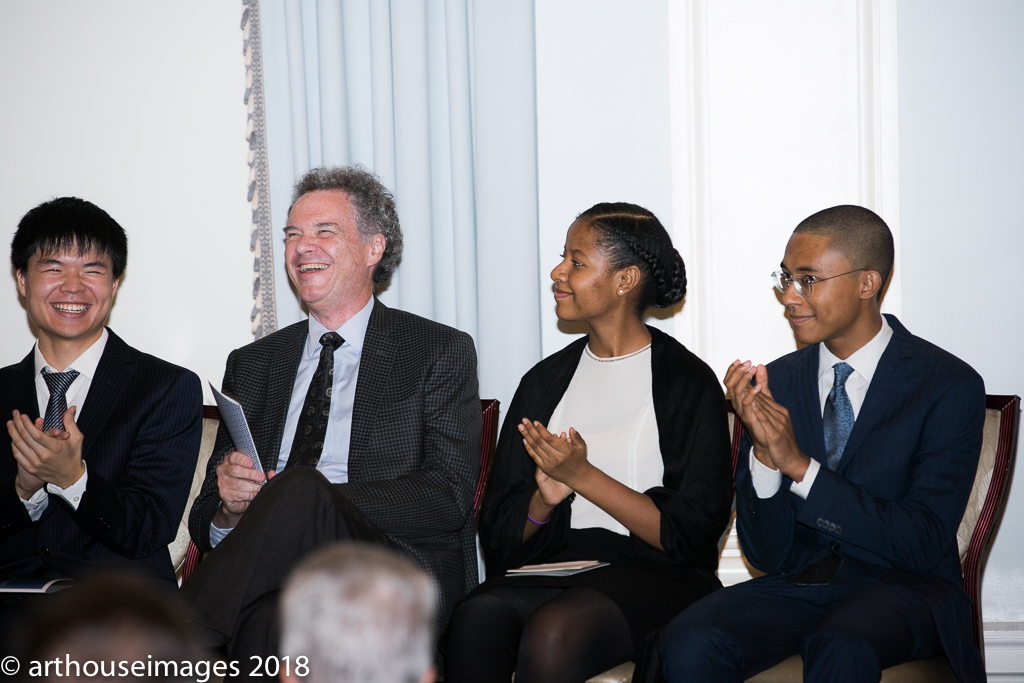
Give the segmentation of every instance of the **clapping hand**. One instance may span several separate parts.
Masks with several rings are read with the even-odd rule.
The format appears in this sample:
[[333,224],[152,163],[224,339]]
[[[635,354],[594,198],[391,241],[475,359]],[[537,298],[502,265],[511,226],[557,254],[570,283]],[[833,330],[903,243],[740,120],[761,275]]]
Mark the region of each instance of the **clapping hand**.
[[[552,478],[548,475],[538,466],[535,472],[535,478],[537,485],[542,504],[553,508],[572,493],[572,489],[560,482]],[[563,432],[559,438],[564,441],[568,442],[569,436]],[[527,443],[524,436],[524,443],[529,454],[530,447]]]
[[527,452],[536,464],[539,471],[564,486],[566,493],[574,487],[573,482],[583,476],[591,466],[587,458],[587,448],[585,440],[571,427],[568,435],[557,436],[548,431],[542,424],[524,419],[518,427],[524,438],[524,444]]
[[750,361],[742,362],[737,360],[730,367],[726,375],[727,397],[731,400],[735,411],[751,438],[755,457],[763,464],[782,473],[795,481],[802,481],[810,459],[799,449],[788,410],[774,400],[769,386],[767,369],[762,365],[753,366]]
[[19,496],[26,500],[47,482],[63,488],[68,488],[80,479],[86,470],[81,455],[84,436],[78,429],[74,419],[77,408],[72,405],[63,416],[63,430],[59,428],[43,431],[43,418],[38,418],[34,421],[17,410],[13,411],[12,420],[7,422],[7,429],[11,439],[12,451],[18,467],[15,485]]
[[[727,391],[727,397],[731,400],[734,411],[743,424],[752,441],[755,455],[764,465],[775,468],[768,455],[768,444],[766,434],[757,414],[753,408],[754,398],[767,387],[767,369],[762,365],[754,365],[749,361],[736,360],[730,366],[724,380]],[[750,380],[754,380],[753,386]]]
[[767,384],[766,389],[754,397],[752,408],[755,415],[762,428],[768,447],[769,456],[777,469],[794,481],[802,481],[810,460],[800,449],[797,443],[789,412],[786,408],[776,402],[767,390]]

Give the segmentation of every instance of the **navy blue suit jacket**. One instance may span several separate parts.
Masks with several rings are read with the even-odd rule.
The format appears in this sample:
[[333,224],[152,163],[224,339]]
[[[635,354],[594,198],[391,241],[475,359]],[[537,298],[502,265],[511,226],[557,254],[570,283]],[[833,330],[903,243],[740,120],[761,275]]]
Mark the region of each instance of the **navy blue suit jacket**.
[[971,634],[970,601],[964,590],[956,535],[974,480],[982,441],[985,412],[984,381],[970,366],[934,345],[909,333],[895,317],[886,315],[894,333],[881,358],[836,472],[827,469],[818,384],[819,345],[814,344],[768,364],[769,387],[776,401],[788,409],[800,449],[822,465],[806,501],[789,492],[791,481],[786,477],[776,495],[761,500],[754,491],[747,462],[750,442],[746,436],[737,473],[737,507],[739,539],[750,564],[769,574],[796,574],[833,551],[877,578],[928,599],[949,662],[961,680],[984,680],[984,666]]
[[[174,538],[185,506],[197,460],[202,431],[202,391],[196,374],[131,348],[111,331],[77,424],[83,435],[83,458],[88,468],[88,485],[77,510],[60,497],[52,494],[40,521],[32,522],[14,486],[17,469],[7,428],[0,430],[0,577],[57,576],[80,577],[100,567],[116,565],[171,582],[176,582],[167,547]],[[34,357],[32,352],[18,364],[0,369],[0,416],[6,424],[15,408],[33,419],[39,416],[34,377]]]

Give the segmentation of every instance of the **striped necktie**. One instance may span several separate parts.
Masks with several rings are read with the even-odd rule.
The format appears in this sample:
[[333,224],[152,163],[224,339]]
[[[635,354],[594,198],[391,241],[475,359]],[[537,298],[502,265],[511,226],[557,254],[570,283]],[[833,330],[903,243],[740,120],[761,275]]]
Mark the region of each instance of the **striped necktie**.
[[53,372],[43,369],[43,377],[49,390],[50,394],[44,417],[43,432],[58,427],[63,428],[63,416],[67,410],[66,393],[80,373],[73,370],[61,373]]

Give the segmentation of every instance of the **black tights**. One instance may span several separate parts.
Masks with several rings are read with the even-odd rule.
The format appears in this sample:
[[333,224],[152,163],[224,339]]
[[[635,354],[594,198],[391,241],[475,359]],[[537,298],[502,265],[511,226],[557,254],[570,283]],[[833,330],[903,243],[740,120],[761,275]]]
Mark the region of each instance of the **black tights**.
[[583,683],[586,679],[633,658],[634,647],[628,622],[616,603],[600,592],[587,588],[543,588],[499,586],[463,602],[455,609],[450,626],[445,658],[445,683],[509,683],[514,670],[517,683]]

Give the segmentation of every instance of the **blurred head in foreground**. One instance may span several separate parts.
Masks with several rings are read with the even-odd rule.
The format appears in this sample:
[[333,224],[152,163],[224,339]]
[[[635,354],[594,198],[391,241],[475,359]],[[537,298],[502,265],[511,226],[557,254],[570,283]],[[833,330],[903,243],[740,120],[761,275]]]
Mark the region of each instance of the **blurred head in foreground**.
[[143,579],[128,574],[115,572],[87,579],[38,603],[22,633],[22,672],[36,680],[40,678],[67,683],[144,678],[150,681],[195,681],[203,678],[195,669],[201,655],[187,632],[186,622],[168,596],[155,589]]
[[[348,543],[329,548],[310,557],[296,568],[287,581],[281,601],[281,655],[290,657],[292,665],[291,676],[282,667],[281,678],[286,683],[430,683],[436,678],[433,663],[435,618],[437,605],[436,590],[430,578],[410,561],[394,552],[373,546]],[[308,675],[296,668],[301,656],[308,656]]]

